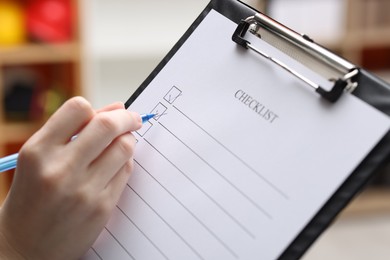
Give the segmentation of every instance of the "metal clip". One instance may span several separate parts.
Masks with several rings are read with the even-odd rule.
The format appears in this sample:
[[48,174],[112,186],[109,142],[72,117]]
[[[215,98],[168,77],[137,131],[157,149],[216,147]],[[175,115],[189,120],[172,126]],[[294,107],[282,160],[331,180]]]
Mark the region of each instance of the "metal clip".
[[[331,102],[336,102],[344,91],[351,92],[358,86],[358,83],[352,80],[358,75],[359,71],[354,65],[314,43],[314,41],[305,36],[300,35],[284,26],[276,22],[262,14],[256,14],[255,16],[251,16],[239,23],[231,39],[244,48],[252,50],[267,59],[276,64],[311,87],[324,98]],[[261,38],[259,31],[262,28],[276,34],[282,39],[286,39],[290,43],[313,56],[314,58],[322,60],[329,66],[331,66],[342,73],[346,73],[344,76],[337,79],[328,79],[335,82],[331,90],[327,90],[287,65],[275,58],[260,50],[255,47],[248,41],[244,37],[247,31],[249,31],[258,37]]]

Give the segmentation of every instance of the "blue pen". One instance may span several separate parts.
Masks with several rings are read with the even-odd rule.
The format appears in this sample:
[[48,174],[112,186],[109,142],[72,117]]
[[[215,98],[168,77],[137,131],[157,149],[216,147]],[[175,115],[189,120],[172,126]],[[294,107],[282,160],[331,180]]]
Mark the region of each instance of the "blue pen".
[[[13,169],[17,166],[18,153],[1,158],[0,159],[0,172],[2,172]],[[142,122],[143,123],[144,123],[148,121],[152,118],[156,116],[156,114],[143,114],[142,116],[141,114]],[[72,141],[74,138],[75,137],[72,137]]]

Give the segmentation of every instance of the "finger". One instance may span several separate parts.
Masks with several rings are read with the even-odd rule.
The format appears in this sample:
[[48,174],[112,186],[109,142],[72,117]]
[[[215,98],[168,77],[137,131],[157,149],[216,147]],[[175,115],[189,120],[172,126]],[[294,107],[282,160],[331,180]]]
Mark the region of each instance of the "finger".
[[77,139],[69,144],[74,150],[75,156],[80,159],[79,164],[88,165],[98,157],[114,139],[126,133],[137,130],[143,125],[139,114],[122,109],[105,112],[96,114],[90,122],[78,135]]
[[51,144],[56,143],[65,143],[69,142],[70,138],[74,135],[92,119],[95,113],[88,101],[81,97],[74,97],[65,102],[49,119],[40,131],[44,138],[48,138]]
[[121,102],[117,102],[106,106],[102,108],[97,110],[96,112],[98,113],[102,112],[111,111],[117,109],[124,109],[124,104]]
[[134,136],[130,133],[127,133],[114,140],[96,160],[90,165],[88,171],[92,174],[88,177],[93,179],[94,185],[96,187],[99,189],[103,189],[107,184],[126,162],[132,157],[136,141]]
[[103,193],[111,202],[113,204],[117,204],[123,191],[126,187],[132,172],[133,168],[133,161],[132,159],[126,162],[126,163],[110,181],[107,185]]

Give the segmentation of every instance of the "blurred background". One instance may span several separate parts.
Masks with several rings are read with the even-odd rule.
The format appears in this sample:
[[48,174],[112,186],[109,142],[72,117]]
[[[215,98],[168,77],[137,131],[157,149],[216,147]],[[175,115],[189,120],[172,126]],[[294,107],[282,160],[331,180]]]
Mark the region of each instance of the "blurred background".
[[[126,101],[187,29],[207,4],[207,0],[55,0],[0,0],[0,157],[17,152],[28,137],[38,129],[53,112],[68,98],[77,95],[85,96],[97,108],[115,101]],[[247,0],[246,3],[280,21],[296,31],[307,34],[317,42],[354,63],[373,72],[385,81],[390,82],[390,0]],[[335,222],[318,240],[303,258],[308,259],[390,259],[390,251],[390,162],[379,169],[371,183],[346,209]],[[7,194],[13,172],[9,171],[0,175],[0,203]]]

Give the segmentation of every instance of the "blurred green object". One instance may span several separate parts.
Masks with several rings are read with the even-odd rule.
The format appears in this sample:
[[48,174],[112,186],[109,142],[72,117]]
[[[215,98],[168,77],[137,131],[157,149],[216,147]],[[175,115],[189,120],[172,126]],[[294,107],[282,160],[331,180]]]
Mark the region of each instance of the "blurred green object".
[[44,111],[45,116],[49,116],[53,114],[64,102],[66,98],[65,95],[61,89],[61,87],[54,87],[48,89],[45,94]]

